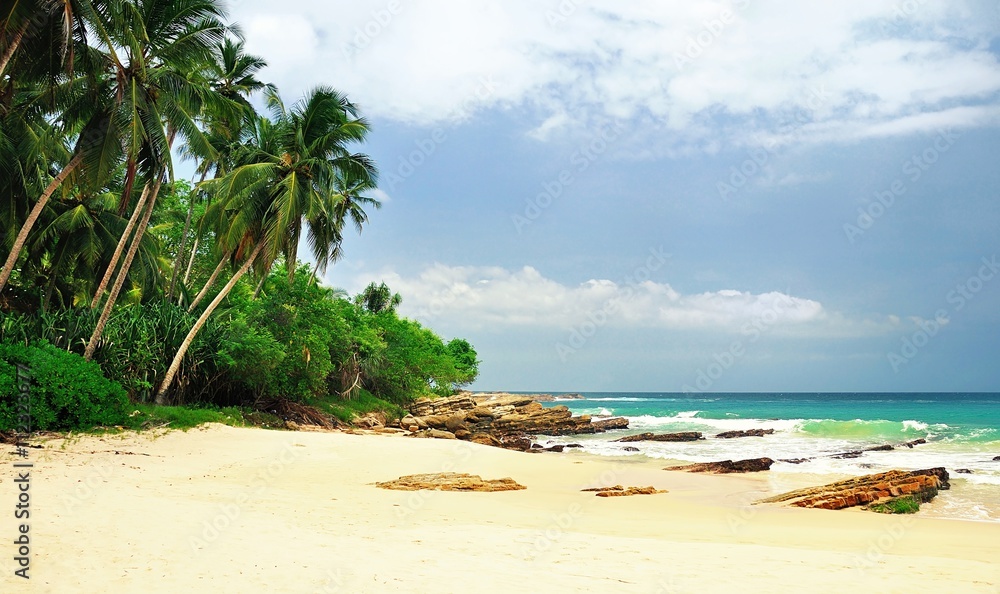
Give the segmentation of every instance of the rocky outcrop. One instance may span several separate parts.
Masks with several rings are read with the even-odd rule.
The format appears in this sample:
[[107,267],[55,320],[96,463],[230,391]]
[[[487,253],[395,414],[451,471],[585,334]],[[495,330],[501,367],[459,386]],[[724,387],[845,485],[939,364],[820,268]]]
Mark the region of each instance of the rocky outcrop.
[[654,487],[630,487],[626,488],[620,485],[610,487],[606,487],[583,489],[582,492],[595,492],[597,497],[618,497],[640,495],[649,495],[663,493],[667,493],[667,490],[658,490]]
[[620,443],[630,443],[648,441],[673,442],[685,442],[703,440],[704,438],[701,432],[682,432],[680,433],[673,433],[656,435],[652,433],[644,433],[621,438],[613,441]]
[[794,464],[798,465],[812,460],[812,458],[797,458],[793,459],[781,459],[778,461],[786,463]]
[[955,469],[954,473],[959,474],[974,474],[974,471],[970,469],[965,468],[961,468],[959,469]]
[[609,430],[627,428],[629,420],[621,418],[594,421],[588,415],[574,416],[566,406],[544,407],[530,396],[507,394],[473,395],[465,393],[453,397],[436,399],[420,399],[411,405],[409,414],[400,421],[400,427],[418,436],[452,438],[523,451],[530,450],[531,441],[528,436],[541,434],[554,436],[601,433]]
[[993,461],[1000,461],[1000,456],[998,456],[993,458]]
[[775,429],[752,429],[748,430],[729,431],[717,434],[714,438],[728,439],[750,437],[762,437],[766,435],[770,435],[775,433]]
[[902,444],[902,445],[911,449],[917,445],[922,445],[927,443],[926,439],[922,438],[915,440]]
[[525,486],[519,484],[509,477],[493,480],[484,480],[480,476],[461,473],[449,473],[420,474],[404,476],[392,481],[375,483],[375,486],[383,489],[411,491],[420,490],[495,492],[500,491],[525,490]]
[[774,461],[768,457],[735,461],[729,460],[715,462],[703,463],[671,467],[665,468],[664,470],[719,474],[761,472],[769,470]]
[[636,447],[631,446],[627,446],[623,448],[623,451],[628,452],[640,452],[640,449]]
[[513,394],[502,392],[484,392],[482,393],[469,393],[472,397],[479,398],[511,397],[528,398],[537,402],[547,402],[571,400],[581,400],[586,398],[579,393],[555,394]]
[[948,472],[942,467],[915,471],[903,471],[897,470],[854,478],[814,488],[801,489],[759,501],[758,503],[787,503],[792,506],[835,510],[850,507],[877,504],[885,504],[902,497],[909,497],[919,502],[927,502],[937,495],[938,491],[950,488]]

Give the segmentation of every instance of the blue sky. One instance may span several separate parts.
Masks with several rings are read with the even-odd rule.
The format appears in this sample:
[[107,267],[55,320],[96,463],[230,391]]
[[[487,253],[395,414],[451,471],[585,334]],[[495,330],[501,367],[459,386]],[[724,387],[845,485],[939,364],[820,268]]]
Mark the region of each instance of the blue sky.
[[577,391],[989,391],[1000,389],[1000,244],[1000,133],[1000,12],[994,2],[847,1],[834,4],[750,1],[715,2],[507,1],[368,0],[337,4],[308,0],[279,6],[260,0],[241,0],[231,11],[247,35],[249,48],[272,64],[265,74],[290,100],[320,82],[344,90],[362,107],[375,129],[365,150],[380,164],[383,205],[362,235],[346,240],[346,257],[329,271],[327,282],[356,292],[372,281],[384,281],[404,296],[402,311],[449,337],[468,337],[483,359],[477,389]]

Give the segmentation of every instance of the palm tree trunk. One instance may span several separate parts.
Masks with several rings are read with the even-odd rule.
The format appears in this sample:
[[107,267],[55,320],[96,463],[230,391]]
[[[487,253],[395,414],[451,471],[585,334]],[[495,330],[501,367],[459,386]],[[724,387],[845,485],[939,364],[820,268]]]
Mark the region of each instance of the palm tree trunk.
[[258,298],[267,279],[267,275],[263,275],[256,288],[251,299],[255,300]]
[[78,152],[46,188],[32,209],[27,219],[20,230],[0,274],[0,293],[4,289],[27,239],[28,235],[53,193],[80,164],[83,158],[83,154]]
[[231,256],[231,251],[222,257],[218,265],[202,289],[189,306],[188,312],[191,313],[205,296],[211,287],[215,282],[229,260]]
[[[149,188],[149,183],[144,188],[136,207],[119,241],[99,286],[95,292],[90,308],[92,309],[96,308],[99,302],[112,278],[125,246],[133,230],[138,219],[144,211],[144,207],[148,196]],[[127,199],[123,195],[123,200]]]
[[186,284],[189,282],[189,279],[200,242],[200,237],[196,237],[194,243],[192,247],[192,253],[191,253],[183,280],[183,283]]
[[[177,256],[175,260],[171,276],[171,279],[166,298],[170,301],[173,297],[174,291],[179,274],[179,270],[183,263],[184,252],[186,245],[187,236],[189,232],[193,215],[194,205],[194,194],[189,197],[189,206],[182,234]],[[203,182],[207,174],[207,169],[202,175],[201,180],[199,184]]]
[[13,38],[2,56],[0,56],[0,76],[2,76],[6,68],[14,53],[23,39],[26,33],[30,23],[30,20],[26,20]]
[[236,284],[247,272],[266,244],[261,240],[246,261],[204,311],[183,341],[168,369],[164,379],[157,392],[155,400],[156,404],[163,405],[166,401],[166,392],[170,387],[184,357],[194,338],[220,303],[226,298]]
[[161,185],[161,179],[157,178],[137,230],[116,278],[101,315],[85,350],[84,357],[87,361],[91,360],[111,314],[114,305],[120,293],[140,244],[155,205],[155,201]]

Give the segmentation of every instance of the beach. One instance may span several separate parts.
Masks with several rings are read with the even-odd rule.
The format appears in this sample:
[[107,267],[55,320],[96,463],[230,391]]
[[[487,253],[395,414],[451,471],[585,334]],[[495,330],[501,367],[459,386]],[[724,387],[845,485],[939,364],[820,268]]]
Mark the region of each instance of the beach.
[[[3,591],[55,592],[431,592],[532,590],[542,592],[763,592],[876,590],[882,592],[1000,592],[1000,524],[913,516],[890,516],[855,510],[831,511],[748,504],[764,496],[820,482],[807,475],[705,476],[663,471],[663,461],[602,458],[577,452],[530,454],[457,441],[340,433],[289,432],[210,425],[195,430],[55,439],[32,451],[30,581],[16,578],[11,544],[3,558]],[[510,477],[527,488],[521,491],[478,493],[382,490],[372,484],[406,475],[449,471],[473,473],[488,479]],[[601,499],[581,488],[616,485],[666,488],[667,494]],[[9,463],[0,490],[13,508],[15,476]],[[18,530],[12,513],[4,513],[0,533],[9,543]]]

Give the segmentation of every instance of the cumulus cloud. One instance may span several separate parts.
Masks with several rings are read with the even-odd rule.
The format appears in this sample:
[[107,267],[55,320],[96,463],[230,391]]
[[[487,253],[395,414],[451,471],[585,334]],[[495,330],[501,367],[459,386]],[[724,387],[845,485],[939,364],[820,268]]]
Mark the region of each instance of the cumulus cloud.
[[391,270],[357,275],[353,283],[355,291],[373,281],[383,281],[404,297],[401,313],[437,327],[442,324],[452,328],[473,329],[496,328],[509,331],[518,326],[570,330],[592,323],[615,328],[656,328],[672,330],[739,332],[755,326],[776,333],[817,337],[845,337],[878,335],[900,328],[900,318],[891,316],[858,320],[827,309],[820,302],[779,291],[757,293],[729,289],[683,295],[668,284],[644,280],[641,273],[621,281],[594,279],[575,285],[568,285],[548,278],[531,266],[510,270],[499,267],[453,266],[435,264],[416,274],[403,275]]
[[560,131],[611,119],[628,119],[664,143],[711,149],[720,143],[753,144],[767,139],[832,141],[927,131],[941,127],[995,125],[999,119],[1000,67],[989,45],[999,16],[983,2],[918,0],[846,0],[834,3],[735,0],[678,2],[591,0],[526,0],[453,2],[444,0],[361,0],[332,7],[322,0],[302,0],[279,11],[263,0],[241,0],[232,13],[246,28],[250,49],[265,56],[274,67],[268,73],[288,93],[300,93],[317,81],[327,81],[350,92],[370,115],[425,125],[461,120],[484,108],[524,107],[536,115],[524,131],[544,140]]

